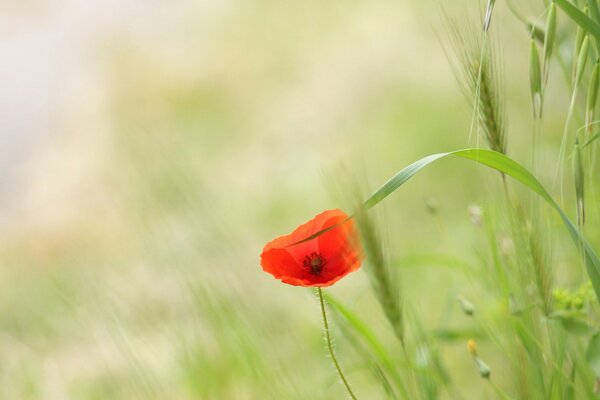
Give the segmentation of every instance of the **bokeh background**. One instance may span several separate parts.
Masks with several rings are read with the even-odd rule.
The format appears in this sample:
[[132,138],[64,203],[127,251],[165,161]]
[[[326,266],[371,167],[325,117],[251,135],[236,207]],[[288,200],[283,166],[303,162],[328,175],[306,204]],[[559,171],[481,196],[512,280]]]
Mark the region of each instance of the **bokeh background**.
[[[341,206],[342,174],[356,176],[371,190],[420,156],[478,144],[469,134],[472,113],[455,80],[446,52],[452,51],[445,16],[473,22],[479,17],[479,5],[472,1],[324,1],[208,0],[192,1],[86,0],[0,1],[0,399],[334,399],[345,398],[322,342],[318,304],[311,290],[283,285],[260,270],[259,257],[263,244],[326,209]],[[463,264],[482,262],[482,235],[467,211],[473,204],[483,208],[497,196],[498,176],[460,161],[449,160],[420,174],[377,210],[390,257],[401,270],[403,293],[428,330],[447,332],[443,352],[450,376],[466,396],[489,396],[464,346],[474,327],[454,299],[461,293],[479,305],[486,301],[461,270]],[[528,34],[499,1],[494,22],[505,73],[510,154],[527,161],[520,144],[529,142],[531,129],[527,64]],[[390,344],[393,339],[362,270],[333,287],[330,292],[365,318]],[[382,390],[334,323],[337,352],[361,398],[381,398]],[[549,96],[549,106],[564,110],[565,99]],[[550,130],[547,145],[550,158],[558,140]],[[542,12],[524,3],[518,6],[532,16]]]

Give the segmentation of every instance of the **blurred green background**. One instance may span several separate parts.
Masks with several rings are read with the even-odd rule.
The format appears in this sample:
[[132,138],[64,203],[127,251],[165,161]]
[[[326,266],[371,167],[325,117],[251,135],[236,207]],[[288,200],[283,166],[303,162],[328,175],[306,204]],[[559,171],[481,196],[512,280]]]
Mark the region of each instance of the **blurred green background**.
[[[0,2],[1,83],[0,104],[0,399],[336,399],[345,398],[322,342],[318,304],[311,290],[283,285],[260,270],[259,255],[263,245],[325,209],[338,207],[340,170],[362,178],[372,190],[410,162],[431,153],[478,145],[475,137],[468,144],[471,113],[455,81],[445,51],[452,51],[443,14],[479,17],[478,5],[468,1],[229,1],[59,1]],[[500,183],[496,174],[459,161],[449,160],[420,174],[378,209],[390,257],[399,265],[405,296],[429,330],[475,329],[454,298],[461,293],[479,305],[486,301],[457,266],[441,265],[423,256],[440,256],[475,264],[483,262],[481,231],[471,223],[468,206],[493,204]],[[527,67],[528,34],[499,2],[494,22],[504,63],[509,123],[509,154],[526,162],[531,129]],[[333,287],[330,292],[357,311],[384,339],[391,335],[362,270]],[[442,353],[451,378],[469,399],[490,396],[465,349],[466,336],[448,340]],[[382,398],[382,390],[334,323],[338,355],[361,398]],[[559,139],[551,126],[565,118],[548,112],[549,134],[545,150],[552,159]],[[564,110],[567,99],[549,96],[549,107]],[[522,3],[523,12],[535,15],[542,11]],[[435,204],[435,216],[428,212],[426,204]],[[502,383],[502,369],[494,371]]]

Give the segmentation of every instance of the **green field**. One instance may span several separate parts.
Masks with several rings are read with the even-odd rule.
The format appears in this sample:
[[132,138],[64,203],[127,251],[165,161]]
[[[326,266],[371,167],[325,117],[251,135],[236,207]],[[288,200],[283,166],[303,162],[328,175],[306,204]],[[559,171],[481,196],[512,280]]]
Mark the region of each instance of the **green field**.
[[[533,40],[542,63],[543,115],[534,121],[530,32],[520,16],[548,32],[549,1],[497,2],[481,59],[493,50],[497,78],[476,76],[476,93],[465,82],[460,52],[482,51],[481,21],[487,2],[460,1],[290,2],[206,1],[130,6],[127,19],[110,16],[70,55],[79,61],[56,73],[51,123],[41,128],[45,135],[27,137],[18,162],[0,178],[12,182],[0,194],[0,399],[278,399],[349,399],[332,363],[323,338],[319,301],[313,289],[284,285],[261,270],[260,255],[265,243],[292,230],[325,209],[342,208],[350,214],[357,203],[357,186],[363,200],[401,169],[426,155],[466,148],[490,148],[484,132],[493,117],[505,123],[506,154],[532,172],[589,241],[591,248],[600,254],[600,190],[595,135],[596,106],[588,108],[600,49],[594,36],[600,22],[595,3],[581,0],[556,8],[557,25],[553,56],[544,61],[544,33]],[[465,159],[447,158],[429,166],[371,210],[360,225],[367,257],[362,268],[324,291],[331,299],[329,318],[336,355],[358,399],[594,399],[600,367],[599,306],[583,258],[557,213],[517,181]],[[398,340],[377,290],[377,267],[389,275],[395,306],[401,308],[404,346]],[[23,36],[62,2],[29,2],[17,11]],[[498,85],[500,104],[479,113],[487,104],[481,81]],[[468,32],[474,32],[475,43],[457,40],[454,31]],[[16,75],[25,83],[33,72],[24,70]],[[476,341],[478,356],[468,350],[468,340]],[[68,14],[59,26],[80,17]],[[582,67],[582,46],[588,62]],[[381,260],[370,257],[381,250]]]

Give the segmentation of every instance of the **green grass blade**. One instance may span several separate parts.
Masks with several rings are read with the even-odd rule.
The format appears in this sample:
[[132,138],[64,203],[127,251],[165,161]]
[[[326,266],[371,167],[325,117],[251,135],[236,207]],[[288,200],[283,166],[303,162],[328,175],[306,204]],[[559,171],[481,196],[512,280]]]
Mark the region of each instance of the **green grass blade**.
[[368,209],[376,205],[388,196],[418,172],[435,161],[448,156],[452,156],[472,160],[501,172],[517,180],[542,197],[550,206],[556,210],[575,243],[581,251],[585,262],[586,269],[597,297],[600,301],[600,260],[591,246],[577,228],[543,186],[528,170],[512,159],[500,153],[483,149],[467,149],[446,153],[434,154],[417,161],[397,173],[370,197],[365,202],[363,206]]
[[585,30],[591,34],[596,38],[597,42],[600,41],[600,24],[590,18],[580,10],[574,5],[567,0],[553,0],[575,23]]
[[414,175],[422,169],[433,162],[448,155],[447,153],[441,153],[428,156],[410,165],[399,172],[386,182],[383,186],[367,199],[363,205],[364,209],[370,209],[384,199],[390,194],[407,181]]
[[386,350],[368,326],[354,313],[343,305],[332,296],[326,293],[324,293],[326,300],[331,307],[346,320],[368,345],[374,353],[386,367],[391,367],[393,363]]
[[366,323],[355,313],[351,310],[347,308],[328,293],[322,293],[333,311],[344,319],[349,325],[367,345],[373,355],[375,355],[387,372],[391,374],[399,389],[402,393],[403,398],[408,398],[408,393],[404,385],[402,378],[398,372],[398,366],[395,361],[391,358],[385,347]]

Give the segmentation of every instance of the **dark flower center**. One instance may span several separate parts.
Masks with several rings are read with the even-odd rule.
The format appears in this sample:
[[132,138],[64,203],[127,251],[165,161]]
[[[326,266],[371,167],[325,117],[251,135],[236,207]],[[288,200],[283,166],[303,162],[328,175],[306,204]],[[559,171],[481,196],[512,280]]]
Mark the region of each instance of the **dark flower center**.
[[326,264],[327,263],[324,257],[319,254],[313,251],[312,253],[306,256],[303,262],[303,264],[308,270],[312,275],[319,275]]

